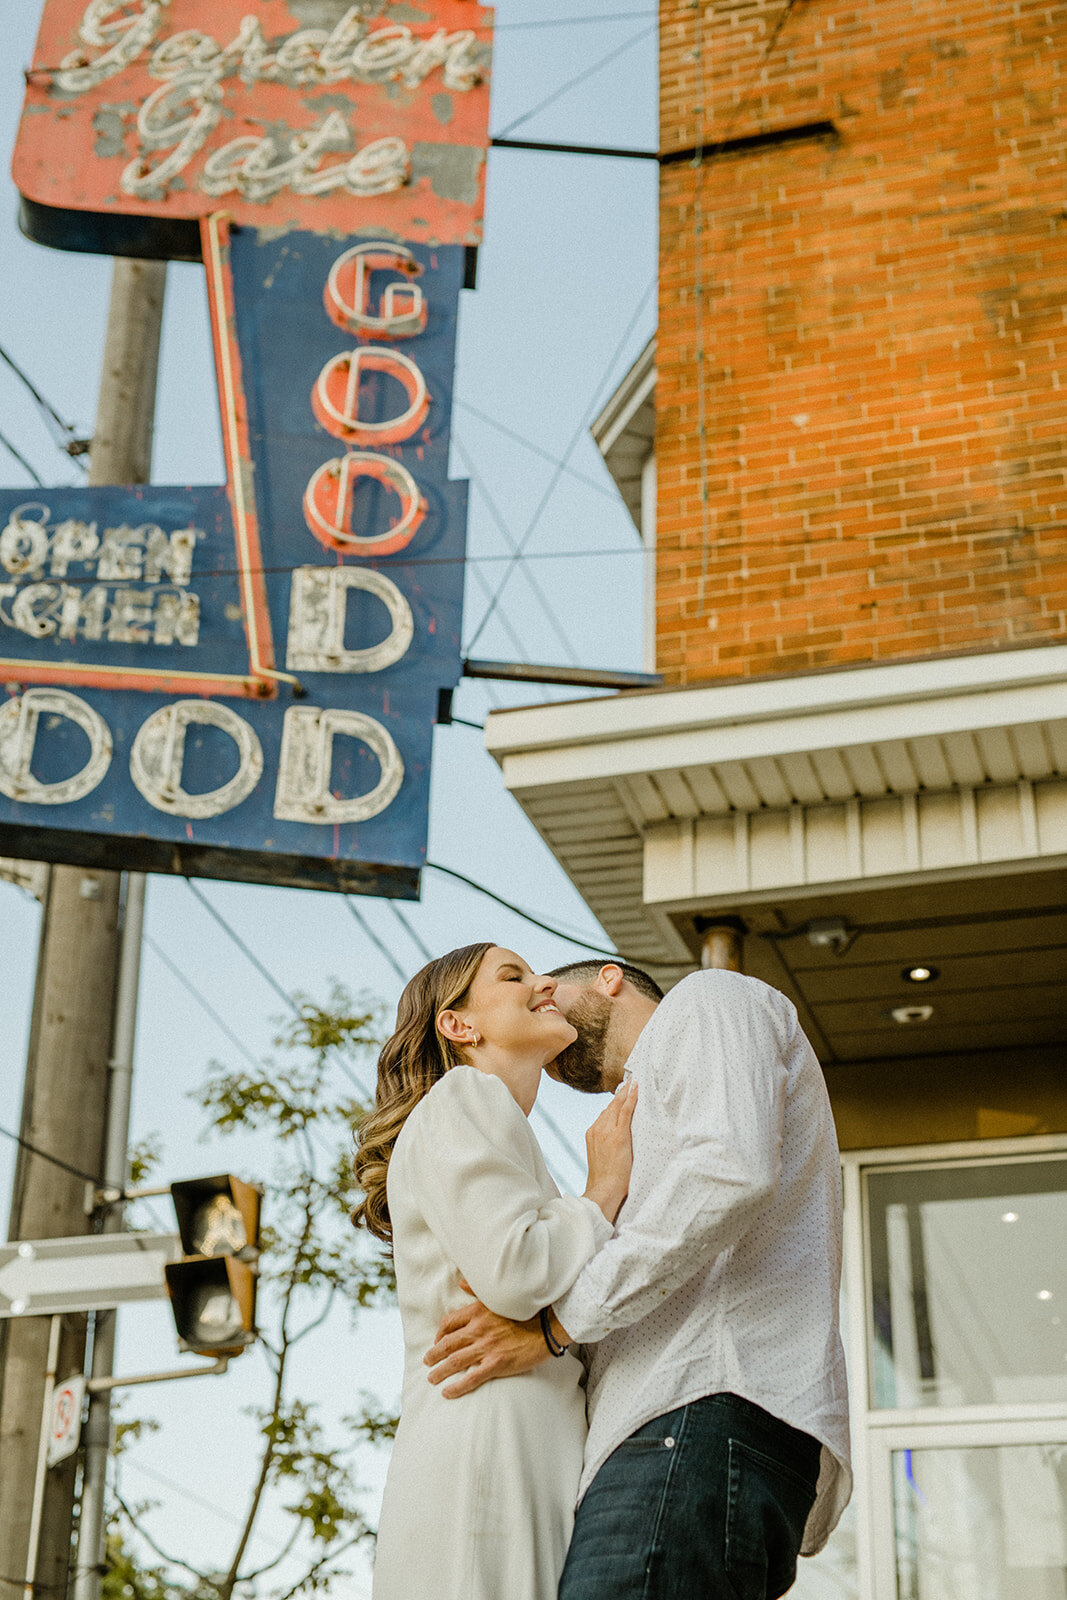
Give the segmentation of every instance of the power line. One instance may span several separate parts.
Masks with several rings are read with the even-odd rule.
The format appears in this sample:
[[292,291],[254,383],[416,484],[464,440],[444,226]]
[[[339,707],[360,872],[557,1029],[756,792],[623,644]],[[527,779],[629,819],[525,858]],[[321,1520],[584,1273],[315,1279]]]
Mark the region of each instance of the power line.
[[[296,1019],[302,1020],[302,1014],[296,1002],[260,960],[228,921],[197,887],[189,877],[184,878],[189,889],[274,992]],[[360,1095],[373,1097],[372,1091],[364,1084],[339,1053],[337,1058],[340,1069]]]
[[8,452],[23,468],[38,487],[44,487],[43,481],[29,462],[6,436],[0,431],[0,442]]
[[343,898],[348,911],[361,929],[388,962],[402,984],[406,984],[409,976],[388,947],[376,934],[362,914],[356,908],[351,897],[346,894]]
[[410,921],[402,912],[394,900],[387,898],[386,903],[418,949],[420,953],[426,961],[434,959],[432,953]]
[[530,110],[519,117],[500,130],[497,136],[503,138],[584,81],[629,50],[637,43],[656,32],[658,24],[654,22],[565,83]]
[[143,941],[166,967],[216,1025],[231,1044],[256,1071],[261,1070],[262,1064],[243,1041],[236,1035],[218,1012],[192,982],[160,947],[150,935],[143,933]]
[[[481,496],[500,534],[513,555],[517,549],[517,542],[512,535],[471,458],[457,435],[453,432],[453,442],[475,487]],[[526,578],[551,628],[565,655],[573,663],[577,661],[570,639],[533,573],[526,571]]]
[[428,860],[424,863],[427,868],[452,878],[492,900],[505,909],[517,915],[541,930],[609,959],[622,960],[617,951],[606,949],[545,922],[455,869]]
[[[560,465],[558,457],[495,418],[455,396],[453,402],[455,408],[463,410],[505,436],[524,446],[527,450],[554,465]],[[564,469],[569,475],[605,497],[617,502],[618,498],[617,490],[606,486],[568,464]]]
[[91,1174],[71,1164],[27,1140],[19,1134],[0,1125],[0,1134],[27,1151],[71,1175],[99,1187],[103,1180],[99,1174]]
[[493,32],[497,33],[505,31],[531,30],[574,25],[599,24],[633,20],[641,20],[658,15],[655,11],[646,10],[593,16],[589,15],[494,24]]
[[567,461],[585,432],[588,418],[596,413],[604,390],[611,381],[615,366],[643,312],[649,297],[655,288],[657,279],[654,275],[641,298],[609,361],[604,378],[598,387],[592,403],[583,416],[549,482],[535,511],[518,543],[515,552],[498,585],[495,595],[467,646],[468,653],[472,650],[497,606],[504,589],[540,519],[559,481]]
[[[70,456],[77,460],[82,470],[86,470],[85,465],[80,459],[88,442],[77,437],[77,431],[73,425],[67,422],[38,389],[25,371],[4,347],[0,344],[0,358],[10,369],[30,394],[59,446]],[[59,428],[65,439],[57,439],[52,424]]]

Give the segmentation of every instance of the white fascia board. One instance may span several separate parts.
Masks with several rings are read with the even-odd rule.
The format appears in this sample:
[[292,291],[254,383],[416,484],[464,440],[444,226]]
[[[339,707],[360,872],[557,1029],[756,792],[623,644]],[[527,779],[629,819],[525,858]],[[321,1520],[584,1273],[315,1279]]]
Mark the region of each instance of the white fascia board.
[[656,342],[654,335],[591,425],[590,432],[602,455],[606,458],[620,434],[655,388],[656,380],[655,354]]
[[838,673],[644,693],[490,713],[485,741],[513,789],[647,772],[705,763],[817,750],[1060,719],[1067,715],[1067,645],[1047,648],[873,667]]

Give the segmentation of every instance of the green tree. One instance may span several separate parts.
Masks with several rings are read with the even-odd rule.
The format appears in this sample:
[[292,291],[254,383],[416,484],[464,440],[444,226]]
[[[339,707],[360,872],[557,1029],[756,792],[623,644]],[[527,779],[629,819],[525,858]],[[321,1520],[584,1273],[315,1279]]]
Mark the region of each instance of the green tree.
[[[367,1109],[359,1099],[337,1092],[337,1076],[353,1058],[368,1064],[379,1043],[380,1014],[374,1005],[358,1003],[336,983],[325,1006],[297,996],[294,1019],[274,1039],[281,1058],[267,1058],[260,1069],[230,1070],[215,1062],[195,1097],[207,1117],[206,1134],[270,1133],[278,1155],[265,1187],[258,1298],[259,1337],[270,1370],[269,1392],[252,1412],[257,1424],[257,1455],[249,1464],[248,1503],[225,1571],[205,1571],[195,1550],[165,1551],[145,1527],[153,1503],[129,1504],[116,1484],[109,1533],[104,1600],[230,1600],[236,1590],[287,1600],[301,1594],[323,1594],[344,1570],[337,1563],[350,1549],[373,1537],[353,1488],[350,1458],[359,1444],[391,1438],[397,1420],[368,1399],[361,1413],[343,1418],[344,1440],[338,1443],[319,1421],[313,1407],[291,1391],[292,1352],[342,1303],[352,1316],[392,1295],[395,1287],[391,1264],[350,1223],[357,1195],[352,1174],[352,1133]],[[253,1537],[267,1501],[281,1493],[288,1524],[281,1553],[259,1563],[251,1557]],[[117,1454],[150,1423],[127,1423],[117,1430]],[[142,1540],[158,1564],[146,1565],[137,1559]],[[137,1157],[143,1173],[155,1153],[141,1146]],[[276,1569],[284,1564],[287,1578],[279,1583]]]

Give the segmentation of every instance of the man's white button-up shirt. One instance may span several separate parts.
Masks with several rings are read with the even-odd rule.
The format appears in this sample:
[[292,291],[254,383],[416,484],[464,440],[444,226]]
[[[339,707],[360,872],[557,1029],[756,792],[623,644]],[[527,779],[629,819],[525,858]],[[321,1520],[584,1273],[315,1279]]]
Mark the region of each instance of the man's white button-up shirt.
[[846,1377],[839,1328],[841,1241],[841,1178],[835,1133],[823,1074],[788,999],[758,980],[724,970],[692,974],[672,989],[643,1029],[627,1064],[640,1089],[633,1127],[634,1161],[629,1194],[612,1237],[591,1260],[554,1309],[572,1339],[594,1347],[587,1352],[589,1432],[580,1495],[612,1451],[638,1427],[705,1395],[732,1391],[814,1438],[823,1446],[817,1497],[805,1531],[804,1554],[819,1550],[851,1494]]

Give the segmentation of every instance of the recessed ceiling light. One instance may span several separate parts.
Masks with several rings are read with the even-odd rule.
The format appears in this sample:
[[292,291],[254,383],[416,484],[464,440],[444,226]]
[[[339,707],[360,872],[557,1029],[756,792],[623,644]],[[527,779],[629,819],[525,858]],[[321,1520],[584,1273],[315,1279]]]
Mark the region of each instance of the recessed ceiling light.
[[1043,1290],[1039,1291],[1037,1296],[1039,1300],[1046,1301],[1050,1300],[1052,1297],[1052,1292],[1044,1288]]
[[895,1022],[904,1025],[921,1023],[929,1021],[933,1014],[933,1007],[929,1005],[909,1005],[892,1009],[890,1015]]
[[926,983],[939,978],[939,968],[922,964],[918,964],[903,969],[902,974],[903,980],[915,983]]
[[1018,1220],[1018,1214],[1013,1211],[1008,1211],[1003,1213],[1001,1219],[1005,1223],[1013,1223]]

